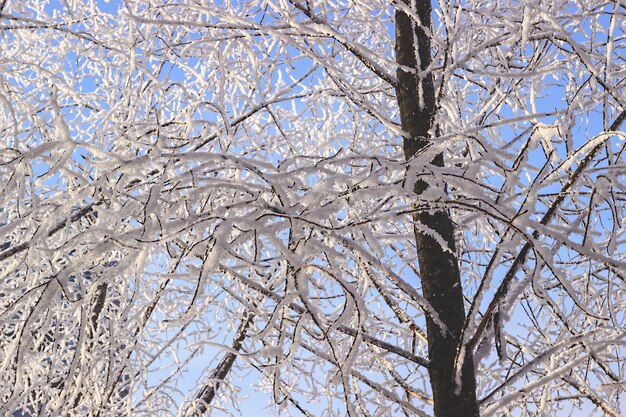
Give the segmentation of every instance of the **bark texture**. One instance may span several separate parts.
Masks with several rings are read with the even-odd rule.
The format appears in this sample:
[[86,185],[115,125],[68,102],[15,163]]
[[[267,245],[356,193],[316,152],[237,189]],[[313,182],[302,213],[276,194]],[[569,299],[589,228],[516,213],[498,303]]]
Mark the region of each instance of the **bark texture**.
[[[446,251],[431,237],[415,229],[415,236],[423,295],[449,330],[445,333],[431,318],[427,316],[427,332],[429,355],[429,373],[433,394],[435,417],[479,416],[475,390],[476,384],[471,349],[464,357],[460,389],[454,381],[454,369],[458,343],[465,320],[465,313],[458,261],[455,255],[454,229],[449,213],[442,210],[433,213],[419,212],[414,215],[414,221],[438,233],[447,243],[452,252]],[[436,110],[436,100],[433,76],[429,69],[431,62],[431,41],[429,33],[431,26],[431,5],[429,0],[401,0],[396,9],[396,59],[399,66],[397,73],[398,83],[396,89],[403,130],[409,135],[404,138],[404,151],[407,161],[426,146],[435,130],[434,114]],[[427,189],[427,183],[417,180],[414,191],[419,195]],[[438,154],[431,163],[437,166],[444,166],[443,154]],[[419,23],[408,15],[419,16]]]

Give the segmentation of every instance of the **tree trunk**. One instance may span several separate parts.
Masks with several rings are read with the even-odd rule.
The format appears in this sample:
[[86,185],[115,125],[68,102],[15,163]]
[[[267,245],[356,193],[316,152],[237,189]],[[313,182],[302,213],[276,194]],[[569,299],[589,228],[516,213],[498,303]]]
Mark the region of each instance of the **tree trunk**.
[[247,336],[248,329],[254,320],[254,314],[248,311],[243,313],[244,316],[237,331],[231,347],[231,351],[226,353],[224,357],[213,371],[207,384],[203,386],[195,399],[199,400],[194,409],[189,410],[186,415],[187,417],[200,416],[210,411],[209,406],[217,393],[222,382],[225,381],[232,368],[237,356],[235,352],[239,353]]
[[[415,236],[423,294],[443,323],[447,326],[448,332],[443,332],[431,317],[426,317],[429,358],[429,373],[433,394],[435,417],[479,416],[475,390],[476,386],[472,354],[469,350],[464,358],[460,388],[455,382],[454,373],[458,342],[465,319],[465,313],[458,261],[454,253],[455,248],[453,224],[447,211],[441,210],[433,213],[419,212],[413,215],[414,221],[438,233],[447,243],[452,252],[444,250],[433,238],[415,228]],[[436,102],[432,72],[425,72],[431,63],[431,40],[423,28],[431,28],[431,5],[429,0],[401,0],[409,11],[414,6],[413,12],[422,21],[420,26],[404,12],[399,4],[396,10],[396,59],[399,66],[397,71],[398,83],[396,90],[403,130],[407,133],[404,139],[404,152],[407,160],[425,147],[436,128],[434,121]],[[427,183],[417,180],[414,190],[419,196],[427,189]],[[443,154],[438,154],[432,162],[435,166],[443,166]]]

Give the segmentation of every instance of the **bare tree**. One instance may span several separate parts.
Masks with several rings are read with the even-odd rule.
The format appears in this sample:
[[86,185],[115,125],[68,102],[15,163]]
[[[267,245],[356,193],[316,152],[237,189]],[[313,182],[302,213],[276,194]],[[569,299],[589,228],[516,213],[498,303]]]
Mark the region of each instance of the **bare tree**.
[[34,1],[0,3],[0,414],[120,416],[235,414],[251,378],[275,413],[354,416],[565,415],[576,413],[619,416],[624,399],[625,279],[624,195],[625,8],[619,3],[540,1],[519,2],[384,0],[116,1]]

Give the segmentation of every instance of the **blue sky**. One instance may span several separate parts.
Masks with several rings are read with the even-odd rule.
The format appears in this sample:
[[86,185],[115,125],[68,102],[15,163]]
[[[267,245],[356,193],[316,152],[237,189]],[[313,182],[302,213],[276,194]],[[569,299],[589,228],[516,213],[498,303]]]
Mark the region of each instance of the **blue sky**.
[[[243,394],[251,398],[242,401],[242,416],[257,416],[265,406],[269,397],[265,394],[256,393],[253,388],[260,377],[257,371],[249,371],[240,385],[244,387]],[[548,87],[544,87],[539,93],[538,111],[552,112],[556,109],[562,109],[566,104],[563,100],[564,95],[572,93],[564,91],[563,80],[555,79]],[[576,134],[572,136],[572,146],[576,148],[603,129],[602,113],[598,112],[593,114],[588,123],[580,123]],[[202,366],[194,366],[186,370],[180,387],[183,393],[191,393],[197,386],[197,380],[204,370]],[[183,83],[186,75],[185,69],[166,62],[159,76],[175,82]],[[116,14],[123,8],[123,2],[98,0],[94,3],[96,7],[105,12]],[[535,149],[529,153],[531,163],[536,168],[542,166],[546,160],[545,152],[537,142]],[[71,157],[79,167],[86,168],[84,158],[87,154],[86,148],[77,145]],[[77,86],[87,92],[94,90],[97,82],[97,75],[85,76]],[[68,54],[65,64],[68,70],[76,70],[78,66],[85,65],[79,54]],[[198,115],[211,123],[219,123],[219,118],[216,112],[207,107],[198,110]],[[50,168],[48,164],[42,160],[36,160],[32,166],[35,176],[44,175]],[[311,59],[303,58],[297,62],[292,74],[303,74],[311,64]],[[521,196],[531,181],[536,169],[529,170],[529,179],[522,178],[515,189]],[[60,177],[58,172],[48,178],[42,185],[47,186],[58,185],[59,189],[63,189],[63,185],[58,183]],[[504,140],[511,139],[518,133],[506,126],[499,130]],[[63,9],[61,1],[53,1],[48,5],[50,14]],[[198,358],[197,364],[202,364],[204,359],[210,359],[214,354],[213,350],[207,349],[204,355]],[[554,185],[550,188],[545,187],[540,190],[544,192],[557,191],[558,186]],[[310,75],[311,78],[322,77],[324,73],[320,70]],[[557,143],[558,151],[565,155],[564,143]],[[502,185],[502,177],[494,177],[494,186]],[[150,376],[157,382],[161,376],[158,371]],[[346,139],[339,138],[337,147],[346,145]],[[551,116],[545,119],[544,123],[548,124],[555,119]],[[500,115],[513,116],[512,112],[503,111]],[[496,271],[496,276],[502,276],[504,269]],[[262,89],[271,89],[271,87],[263,85]],[[159,272],[156,267],[149,272]],[[304,114],[315,110],[303,110]],[[70,126],[70,132],[74,133],[74,127]],[[480,96],[476,95],[476,101],[480,101]],[[218,152],[222,147],[215,147]],[[517,204],[521,200],[518,195]],[[192,60],[189,65],[194,65]],[[316,179],[311,177],[311,182]],[[274,81],[275,77],[269,79]],[[489,301],[487,296],[485,302]]]

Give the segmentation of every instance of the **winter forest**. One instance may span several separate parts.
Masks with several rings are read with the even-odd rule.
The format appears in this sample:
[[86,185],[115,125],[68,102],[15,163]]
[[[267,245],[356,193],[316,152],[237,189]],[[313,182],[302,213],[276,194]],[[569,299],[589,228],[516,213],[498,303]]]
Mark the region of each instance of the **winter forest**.
[[626,2],[619,0],[7,0],[0,0],[0,416],[287,416],[332,417],[620,416],[626,414]]

